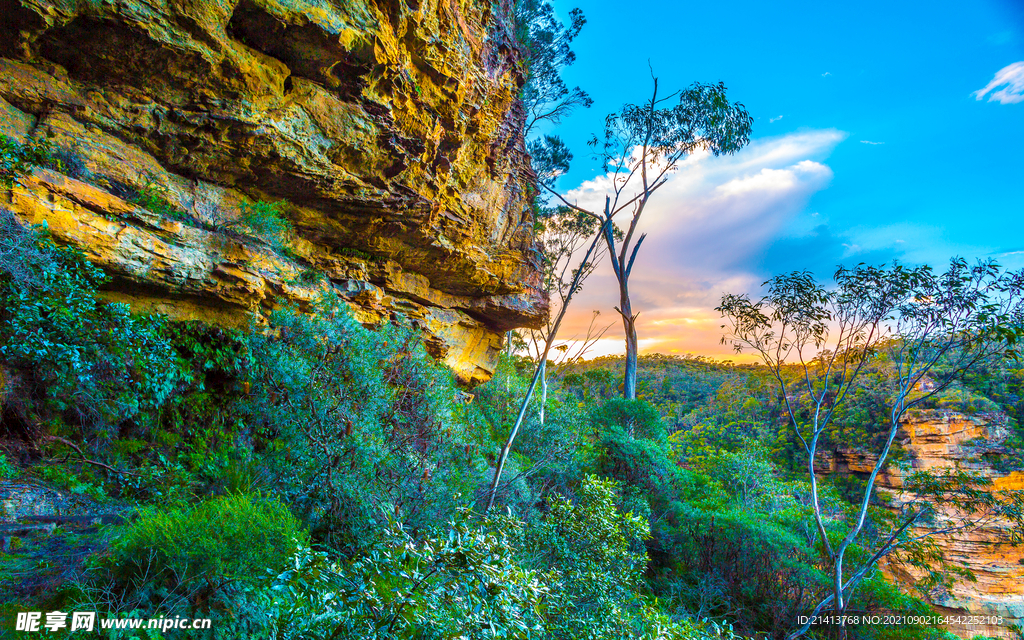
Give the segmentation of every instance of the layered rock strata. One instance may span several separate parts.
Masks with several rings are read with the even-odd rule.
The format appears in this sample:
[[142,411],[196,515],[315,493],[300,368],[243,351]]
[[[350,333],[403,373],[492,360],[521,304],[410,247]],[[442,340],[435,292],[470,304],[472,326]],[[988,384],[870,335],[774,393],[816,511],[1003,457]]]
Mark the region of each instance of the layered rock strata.
[[[956,618],[977,617],[979,624],[952,624],[948,628],[960,637],[969,638],[979,635],[1017,640],[1015,628],[1024,624],[1024,547],[1007,545],[1004,534],[1011,523],[997,518],[971,530],[936,535],[933,539],[947,561],[970,569],[977,581],[958,581],[950,591],[937,590],[928,595],[938,613]],[[1006,451],[1002,444],[1008,434],[1004,417],[998,415],[968,416],[953,413],[927,412],[903,422],[897,441],[906,453],[903,463],[890,465],[877,479],[878,490],[889,496],[894,507],[915,497],[904,489],[904,479],[913,471],[958,467],[975,472],[992,480],[991,491],[1024,490],[1024,471],[998,472],[992,464]],[[877,463],[877,455],[849,450],[840,450],[827,453],[817,462],[821,471],[866,477]],[[912,587],[923,575],[914,567],[890,565],[882,568],[901,583]],[[992,618],[1001,619],[1003,624],[987,624]],[[935,526],[940,526],[945,514],[939,514]],[[927,533],[928,528],[918,528],[917,534]]]
[[[469,384],[487,379],[495,366],[503,332],[517,326],[536,326],[546,312],[527,193],[529,165],[522,140],[523,112],[516,98],[522,76],[501,5],[471,0],[11,0],[0,16],[0,133],[21,141],[49,137],[60,153],[58,171],[37,169],[0,195],[0,204],[28,223],[46,222],[56,241],[75,245],[113,276],[108,296],[175,317],[237,326],[283,302],[308,306],[327,286],[341,292],[364,323],[401,318],[423,329],[429,350]],[[258,201],[275,202],[294,228],[282,246],[252,236],[240,222],[244,206]]]

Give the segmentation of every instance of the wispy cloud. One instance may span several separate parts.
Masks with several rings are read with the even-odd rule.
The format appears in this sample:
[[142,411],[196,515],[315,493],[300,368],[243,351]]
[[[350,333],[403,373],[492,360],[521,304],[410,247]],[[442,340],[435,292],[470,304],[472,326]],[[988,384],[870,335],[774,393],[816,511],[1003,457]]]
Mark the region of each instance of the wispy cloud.
[[769,118],[769,123],[773,123],[780,120],[784,118],[783,114],[778,116]]
[[884,142],[879,142],[867,140],[860,140],[860,143],[864,144],[873,145],[882,145],[886,143]]
[[1009,65],[998,71],[990,82],[983,88],[973,93],[979,101],[991,92],[988,102],[998,102],[1002,104],[1010,104],[1024,102],[1024,60]]
[[824,77],[830,76],[833,75],[829,72],[824,72],[826,73],[822,73],[821,76]]

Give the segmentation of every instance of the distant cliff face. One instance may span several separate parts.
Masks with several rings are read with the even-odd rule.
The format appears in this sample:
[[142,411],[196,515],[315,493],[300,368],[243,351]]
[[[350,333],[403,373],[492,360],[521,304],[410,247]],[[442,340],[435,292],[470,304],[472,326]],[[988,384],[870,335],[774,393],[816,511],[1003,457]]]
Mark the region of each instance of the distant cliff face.
[[[11,0],[0,18],[0,132],[20,140],[51,135],[55,145],[73,151],[62,173],[38,169],[0,197],[0,204],[28,223],[46,222],[57,241],[74,244],[115,277],[108,295],[174,317],[238,325],[253,311],[266,311],[280,300],[307,305],[325,286],[333,286],[353,304],[359,319],[371,323],[400,315],[424,331],[428,348],[468,383],[487,379],[493,370],[504,330],[538,324],[546,311],[525,187],[529,170],[522,137],[523,114],[515,95],[523,78],[497,5],[481,0]],[[243,202],[278,201],[297,232],[283,252],[235,231]],[[172,217],[138,206],[139,194],[156,193],[177,211]]]
[[[1005,522],[993,521],[975,530],[935,536],[934,540],[947,560],[970,568],[977,578],[976,582],[961,581],[948,593],[931,593],[930,600],[941,613],[956,616],[1003,617],[1004,625],[977,624],[951,625],[950,630],[965,639],[978,635],[1017,639],[1012,626],[1024,624],[1024,548],[1011,546],[1000,541],[1000,534],[1009,524]],[[988,461],[1003,453],[1002,441],[1009,435],[997,416],[976,417],[936,412],[909,419],[903,423],[897,439],[912,461],[909,468],[891,466],[879,477],[878,488],[891,495],[895,505],[911,497],[902,490],[905,475],[918,470],[959,466],[979,472],[993,481],[992,491],[1024,489],[1024,472],[998,473]],[[846,474],[863,475],[869,474],[878,458],[874,455],[850,451],[836,451],[820,459],[821,471],[835,471]],[[889,566],[882,568],[902,584],[911,585],[921,576],[915,568]]]

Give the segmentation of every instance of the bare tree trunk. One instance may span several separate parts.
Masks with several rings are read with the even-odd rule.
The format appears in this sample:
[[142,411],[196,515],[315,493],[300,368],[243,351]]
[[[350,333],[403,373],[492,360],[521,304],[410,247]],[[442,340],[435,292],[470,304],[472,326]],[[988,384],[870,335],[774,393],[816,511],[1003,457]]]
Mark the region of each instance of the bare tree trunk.
[[[626,353],[625,358],[625,367],[623,381],[623,398],[627,400],[635,400],[636,396],[638,357],[637,338],[635,324],[635,318],[632,314],[627,282],[623,280],[620,284],[620,302],[619,311],[622,317],[625,336]],[[633,439],[635,432],[635,423],[631,416],[627,419],[626,428],[628,437]]]
[[601,231],[593,240],[582,260],[570,287],[567,295],[547,337],[544,347],[530,384],[521,403],[517,418],[499,454],[494,475],[489,490],[488,502],[485,508],[485,512],[489,511],[495,500],[501,476],[512,446],[521,426],[534,391],[542,375],[551,347],[555,340],[562,321],[574,294],[579,290],[585,271],[583,267],[590,260],[595,248],[601,240]]
[[835,613],[839,621],[839,636],[840,640],[846,640],[847,632],[845,621],[843,617],[845,614],[846,604],[844,596],[843,585],[842,550],[837,557],[835,565],[833,578],[834,582],[833,588],[834,592],[834,603]]
[[636,399],[638,356],[638,346],[635,319],[632,314],[628,291],[625,284],[621,285],[620,312],[622,316],[624,329],[626,350],[625,359],[625,369],[623,381],[623,398],[629,400]]
[[[613,270],[619,287],[620,303],[616,310],[621,315],[624,329],[626,350],[625,359],[625,370],[623,378],[623,399],[636,400],[638,347],[636,329],[636,316],[632,311],[628,285],[628,281],[635,258],[647,234],[641,234],[631,249],[629,243],[642,210],[646,195],[634,216],[628,232],[622,242],[620,255],[616,255],[616,243],[612,229],[612,214],[610,198],[606,197],[604,218],[605,222],[604,239],[608,249]],[[633,425],[631,420],[627,428],[631,437],[633,433]],[[645,193],[650,194],[649,189],[645,186]]]
[[541,427],[545,424],[545,409],[548,392],[548,386],[546,374],[546,361],[540,364],[541,369],[540,376],[541,395],[540,399],[539,418],[539,423]]

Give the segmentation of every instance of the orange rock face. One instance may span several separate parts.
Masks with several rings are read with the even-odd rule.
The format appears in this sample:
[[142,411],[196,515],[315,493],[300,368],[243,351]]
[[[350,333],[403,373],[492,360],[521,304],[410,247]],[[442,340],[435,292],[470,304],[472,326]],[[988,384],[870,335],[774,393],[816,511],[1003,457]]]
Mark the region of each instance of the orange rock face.
[[[958,581],[949,592],[932,592],[928,597],[939,613],[954,616],[971,616],[1001,619],[1001,624],[968,624],[950,625],[950,631],[964,638],[980,635],[1017,640],[1018,636],[1013,627],[1024,624],[1024,546],[1015,547],[1003,542],[1003,535],[1010,522],[996,519],[972,530],[936,535],[933,539],[947,560],[970,569],[977,581]],[[890,495],[895,506],[914,497],[903,489],[903,481],[907,474],[919,470],[956,467],[973,470],[992,480],[991,491],[1018,490],[1024,488],[1024,472],[999,473],[986,461],[999,454],[1008,432],[998,416],[971,417],[962,415],[936,412],[906,419],[897,440],[905,451],[910,464],[892,465],[878,478],[878,489]],[[821,470],[857,475],[870,473],[877,459],[875,455],[851,451],[837,451],[822,457],[819,463]],[[922,575],[915,568],[890,565],[882,569],[901,583],[911,587]],[[918,528],[917,533],[925,533],[927,528]]]
[[[486,380],[495,366],[503,332],[516,326],[538,326],[546,312],[526,185],[530,170],[522,138],[524,114],[516,95],[523,80],[504,4],[465,0],[319,2],[314,0],[194,0],[82,2],[59,0],[15,0],[5,3],[0,28],[0,134],[20,140],[50,137],[65,156],[59,172],[37,170],[0,195],[0,203],[25,222],[48,224],[56,241],[77,245],[115,278],[109,295],[143,310],[158,310],[174,317],[236,325],[283,302],[306,305],[326,286],[343,294],[363,322],[400,319],[422,329],[429,349],[468,383]],[[295,231],[278,247],[238,231],[244,205],[260,200],[277,203]],[[174,215],[136,205],[145,193],[157,193]]]

